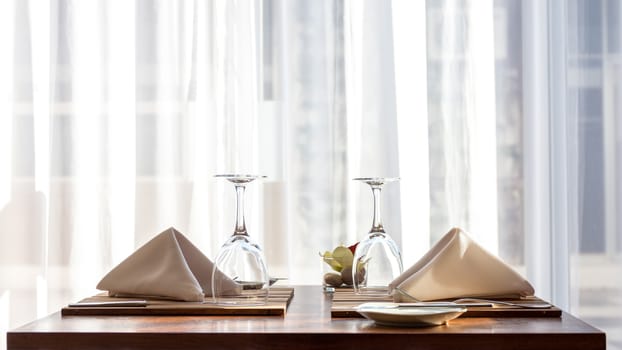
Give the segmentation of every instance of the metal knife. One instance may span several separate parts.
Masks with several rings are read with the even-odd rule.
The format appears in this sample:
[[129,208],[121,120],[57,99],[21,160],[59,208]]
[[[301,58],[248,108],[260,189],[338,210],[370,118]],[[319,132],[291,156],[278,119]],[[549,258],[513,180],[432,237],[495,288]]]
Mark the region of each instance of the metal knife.
[[72,307],[144,307],[148,305],[147,300],[127,300],[123,301],[107,301],[95,302],[97,301],[89,302],[85,302],[71,303],[67,306]]

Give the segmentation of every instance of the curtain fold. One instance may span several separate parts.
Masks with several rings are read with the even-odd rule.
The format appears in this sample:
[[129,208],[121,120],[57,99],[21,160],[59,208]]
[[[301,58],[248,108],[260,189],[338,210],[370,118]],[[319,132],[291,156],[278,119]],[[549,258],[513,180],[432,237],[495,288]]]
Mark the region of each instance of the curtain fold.
[[423,256],[428,249],[430,242],[430,155],[428,124],[430,120],[428,113],[428,93],[426,32],[427,20],[425,3],[406,0],[392,1],[392,30],[394,41],[393,45],[395,64],[395,89],[398,149],[400,205],[402,234],[401,239],[402,257],[404,266],[410,266],[415,263],[418,257]]
[[495,104],[495,55],[492,2],[467,1],[463,3],[452,1],[429,1],[428,6],[428,44],[430,48],[428,56],[429,77],[430,141],[433,150],[439,150],[431,160],[431,189],[432,203],[442,209],[433,211],[432,222],[431,229],[437,240],[448,225],[460,226],[468,231],[489,250],[496,253],[498,249],[497,231],[498,227],[497,217],[488,213],[497,212],[497,126]]
[[264,22],[264,33],[278,28],[283,32],[268,46],[263,46],[284,69],[271,65],[275,79],[270,87],[272,98],[265,98],[278,106],[278,117],[282,124],[276,128],[282,135],[281,146],[284,152],[276,157],[281,160],[274,171],[282,174],[281,182],[286,194],[282,215],[286,214],[285,232],[274,235],[278,238],[287,235],[287,246],[279,253],[288,256],[289,276],[291,283],[312,283],[320,280],[321,262],[317,253],[332,249],[338,244],[352,242],[353,238],[347,227],[347,187],[350,183],[348,169],[346,165],[349,160],[347,133],[349,129],[346,117],[344,54],[344,6],[342,1],[328,1],[324,0],[311,3],[307,1],[271,1],[274,21],[270,23]]

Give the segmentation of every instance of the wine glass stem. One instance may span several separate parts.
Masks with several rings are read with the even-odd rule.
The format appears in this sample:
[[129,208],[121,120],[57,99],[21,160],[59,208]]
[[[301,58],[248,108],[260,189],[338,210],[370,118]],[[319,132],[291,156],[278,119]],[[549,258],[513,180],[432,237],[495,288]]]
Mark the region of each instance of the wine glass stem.
[[245,185],[241,184],[235,184],[236,196],[236,218],[235,229],[234,234],[239,235],[239,234],[243,235],[247,235],[247,232],[245,224],[244,209],[244,201]]
[[380,208],[381,202],[380,204],[381,187],[377,185],[371,185],[373,197],[374,207],[373,222],[372,227],[370,232],[384,232],[384,229],[382,223],[380,212]]

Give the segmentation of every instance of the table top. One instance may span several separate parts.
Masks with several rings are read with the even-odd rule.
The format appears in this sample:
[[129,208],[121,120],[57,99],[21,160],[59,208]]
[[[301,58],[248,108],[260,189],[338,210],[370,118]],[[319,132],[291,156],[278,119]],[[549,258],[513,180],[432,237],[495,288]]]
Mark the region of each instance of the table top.
[[330,318],[331,296],[324,294],[320,286],[296,286],[294,297],[285,316],[63,316],[58,312],[18,328],[7,333],[7,349],[116,349],[204,349],[208,348],[265,349],[313,348],[322,349],[337,348],[376,349],[390,347],[400,348],[443,349],[457,347],[471,349],[606,349],[605,333],[565,312],[558,318],[547,317],[537,318],[460,318],[450,321],[447,325],[421,328],[402,328],[377,326],[371,321],[360,318]]

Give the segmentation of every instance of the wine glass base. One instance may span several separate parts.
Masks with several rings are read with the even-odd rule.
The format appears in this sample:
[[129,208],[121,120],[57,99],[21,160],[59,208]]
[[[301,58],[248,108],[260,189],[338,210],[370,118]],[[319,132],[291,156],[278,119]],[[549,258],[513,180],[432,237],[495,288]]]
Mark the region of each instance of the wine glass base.
[[262,306],[267,304],[267,301],[244,300],[237,299],[233,300],[219,300],[211,302],[211,303],[219,306],[232,307],[239,307],[258,306]]
[[354,290],[355,294],[371,298],[385,298],[391,296],[391,292],[388,287],[364,287],[362,288],[355,288]]
[[241,295],[212,297],[211,303],[222,306],[259,306],[264,305],[268,303],[268,290],[261,293],[248,293],[248,291],[244,291]]

